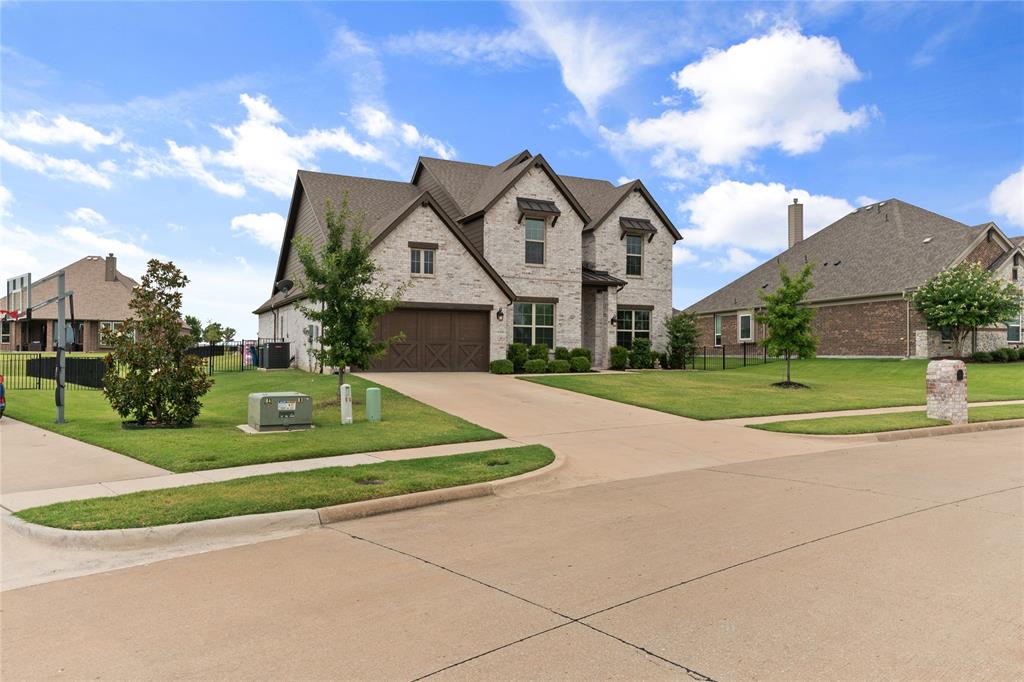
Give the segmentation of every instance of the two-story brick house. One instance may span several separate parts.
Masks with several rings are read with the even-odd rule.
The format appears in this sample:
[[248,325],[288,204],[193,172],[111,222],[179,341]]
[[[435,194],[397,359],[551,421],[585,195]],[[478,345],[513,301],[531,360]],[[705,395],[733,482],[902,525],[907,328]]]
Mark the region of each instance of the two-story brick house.
[[[606,181],[558,175],[542,156],[525,151],[493,166],[420,157],[409,183],[298,171],[274,282],[274,295],[258,308],[260,336],[290,340],[297,366],[307,369],[314,367],[309,351],[318,334],[298,307],[302,297],[302,271],[291,242],[298,235],[316,245],[324,244],[326,206],[347,200],[350,211],[368,233],[381,280],[394,287],[405,286],[401,305],[380,321],[381,336],[405,335],[377,365],[377,369],[406,371],[486,370],[490,360],[504,358],[509,342],[591,348],[596,366],[606,366],[611,345],[629,345],[635,337],[649,337],[655,347],[665,347],[664,319],[672,313],[672,247],[680,234],[639,179],[617,187]],[[286,280],[296,285],[282,292],[275,285]]]
[[[818,355],[842,357],[944,357],[953,354],[952,339],[941,330],[929,329],[910,300],[913,291],[937,273],[965,261],[978,263],[1000,278],[1024,289],[1024,237],[1008,237],[994,222],[970,226],[897,199],[891,199],[860,208],[805,239],[803,235],[803,206],[795,202],[789,206],[789,248],[785,251],[686,309],[699,315],[704,345],[736,348],[739,344],[760,342],[765,330],[754,320],[762,305],[761,295],[778,287],[780,265],[795,274],[807,263],[814,266],[814,286],[807,298],[815,312],[813,327],[819,341]],[[965,352],[1021,345],[1021,314],[1013,320],[974,332],[966,342]]]

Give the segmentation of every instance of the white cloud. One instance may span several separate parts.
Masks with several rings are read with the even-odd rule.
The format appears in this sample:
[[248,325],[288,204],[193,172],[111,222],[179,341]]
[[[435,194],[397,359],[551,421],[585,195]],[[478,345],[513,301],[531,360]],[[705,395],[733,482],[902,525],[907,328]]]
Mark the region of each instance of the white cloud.
[[437,139],[422,133],[412,124],[395,121],[384,109],[364,104],[353,108],[353,114],[357,127],[371,137],[396,144],[400,144],[408,148],[416,150],[427,150],[444,159],[454,158],[456,154],[455,149],[449,145]]
[[10,216],[9,204],[13,203],[13,198],[11,192],[4,186],[0,185],[0,218]]
[[284,232],[285,224],[285,217],[275,212],[268,212],[260,214],[247,214],[232,218],[230,225],[232,231],[246,234],[260,244],[276,249],[280,247]]
[[725,256],[716,258],[711,265],[720,270],[730,272],[743,272],[751,269],[758,264],[758,260],[744,250],[735,247],[731,247],[727,249]]
[[87,150],[94,150],[97,146],[112,145],[120,141],[123,133],[115,131],[105,134],[84,123],[70,119],[62,114],[50,119],[38,111],[30,111],[23,114],[0,115],[0,133],[6,138],[47,145],[76,144]]
[[384,45],[388,52],[418,57],[427,56],[438,58],[442,63],[466,64],[485,64],[505,68],[518,65],[536,55],[534,43],[530,35],[519,29],[491,32],[468,28],[455,30],[431,31],[417,31],[407,35],[390,37]]
[[56,158],[47,154],[38,154],[12,144],[0,138],[0,160],[51,177],[56,177],[107,189],[113,186],[109,177],[95,167],[75,159]]
[[186,230],[185,226],[173,222],[169,222],[165,224],[169,231],[174,233],[178,233],[182,232]]
[[1002,180],[992,191],[989,198],[989,204],[992,212],[1006,217],[1010,223],[1020,226],[1024,226],[1024,165],[1021,169]]
[[822,195],[813,195],[803,189],[788,189],[781,183],[749,183],[727,180],[712,185],[703,192],[691,196],[679,206],[679,210],[689,213],[689,227],[680,231],[688,244],[706,248],[732,246],[755,251],[778,253],[788,247],[788,206],[795,197],[804,205],[805,238],[853,211],[855,207],[843,199]]
[[119,257],[137,261],[143,261],[148,257],[146,252],[140,247],[130,242],[102,235],[82,226],[68,226],[60,229],[59,233],[61,237],[80,247],[79,251],[83,249],[88,253],[97,255],[113,253]]
[[358,128],[370,136],[376,138],[392,133],[395,129],[395,125],[386,112],[369,105],[364,104],[354,108],[352,113]]
[[869,196],[865,195],[859,195],[855,200],[855,205],[858,207],[862,207],[871,205],[875,204],[879,202],[879,200]]
[[456,153],[454,148],[439,140],[428,135],[422,134],[415,126],[406,123],[401,126],[403,140],[406,145],[413,148],[424,148],[433,152],[443,159],[450,159],[455,157]]
[[73,221],[79,223],[83,223],[94,226],[104,226],[107,222],[106,218],[101,214],[93,209],[86,207],[78,208],[65,214]]
[[680,244],[674,244],[672,252],[672,260],[673,266],[683,264],[696,262],[699,258],[694,252]]
[[[170,158],[177,163],[179,169],[187,175],[199,181],[217,193],[236,198],[240,198],[245,195],[245,188],[241,183],[224,181],[219,179],[206,169],[205,164],[213,159],[213,155],[207,147],[179,146],[174,140],[166,140],[168,147]],[[136,167],[136,174],[143,173],[147,175],[151,173],[160,174],[163,169],[156,165],[148,165]]]
[[712,51],[671,76],[677,87],[695,98],[696,106],[689,109],[670,109],[655,118],[629,120],[623,132],[600,129],[612,147],[656,150],[654,164],[671,176],[688,177],[707,165],[735,165],[745,160],[752,152],[774,146],[792,155],[818,150],[830,134],[841,133],[867,123],[871,110],[866,107],[845,111],[837,96],[843,85],[862,78],[852,58],[844,53],[837,39],[819,36],[805,36],[791,27],[777,27],[770,33],[733,46],[723,51]]

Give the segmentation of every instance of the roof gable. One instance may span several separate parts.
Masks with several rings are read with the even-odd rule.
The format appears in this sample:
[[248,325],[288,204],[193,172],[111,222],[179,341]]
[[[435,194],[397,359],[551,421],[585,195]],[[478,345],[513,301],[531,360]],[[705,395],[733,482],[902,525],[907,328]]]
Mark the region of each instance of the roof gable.
[[605,205],[604,210],[585,225],[584,232],[592,231],[602,224],[621,203],[633,192],[639,193],[651,207],[661,221],[676,241],[681,240],[682,236],[641,181],[637,179],[610,190],[602,198]]

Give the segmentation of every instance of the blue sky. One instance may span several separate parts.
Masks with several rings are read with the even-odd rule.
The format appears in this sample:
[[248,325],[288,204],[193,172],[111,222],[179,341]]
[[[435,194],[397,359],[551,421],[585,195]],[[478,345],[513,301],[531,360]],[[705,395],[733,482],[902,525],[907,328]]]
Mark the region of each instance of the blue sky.
[[125,273],[138,277],[148,257],[172,258],[194,280],[185,295],[186,312],[230,324],[246,337],[255,333],[253,310],[268,294],[296,167],[406,181],[419,154],[492,164],[524,148],[544,155],[560,173],[609,179],[642,178],[685,236],[675,251],[674,302],[681,308],[782,249],[785,238],[785,206],[794,195],[803,199],[809,233],[863,204],[894,196],[973,225],[993,219],[1010,234],[1024,233],[1024,5],[1019,3],[601,4],[3,3],[0,84],[0,278],[30,270],[38,277],[85,255],[115,252]]

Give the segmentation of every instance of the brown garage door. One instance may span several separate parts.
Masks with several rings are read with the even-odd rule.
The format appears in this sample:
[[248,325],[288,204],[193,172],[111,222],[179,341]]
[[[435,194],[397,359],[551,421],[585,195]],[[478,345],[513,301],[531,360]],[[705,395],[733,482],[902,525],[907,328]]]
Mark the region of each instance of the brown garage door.
[[378,326],[377,338],[388,338],[404,333],[404,339],[391,345],[386,355],[374,363],[373,369],[380,371],[487,371],[489,362],[489,310],[459,310],[400,308],[385,315]]

